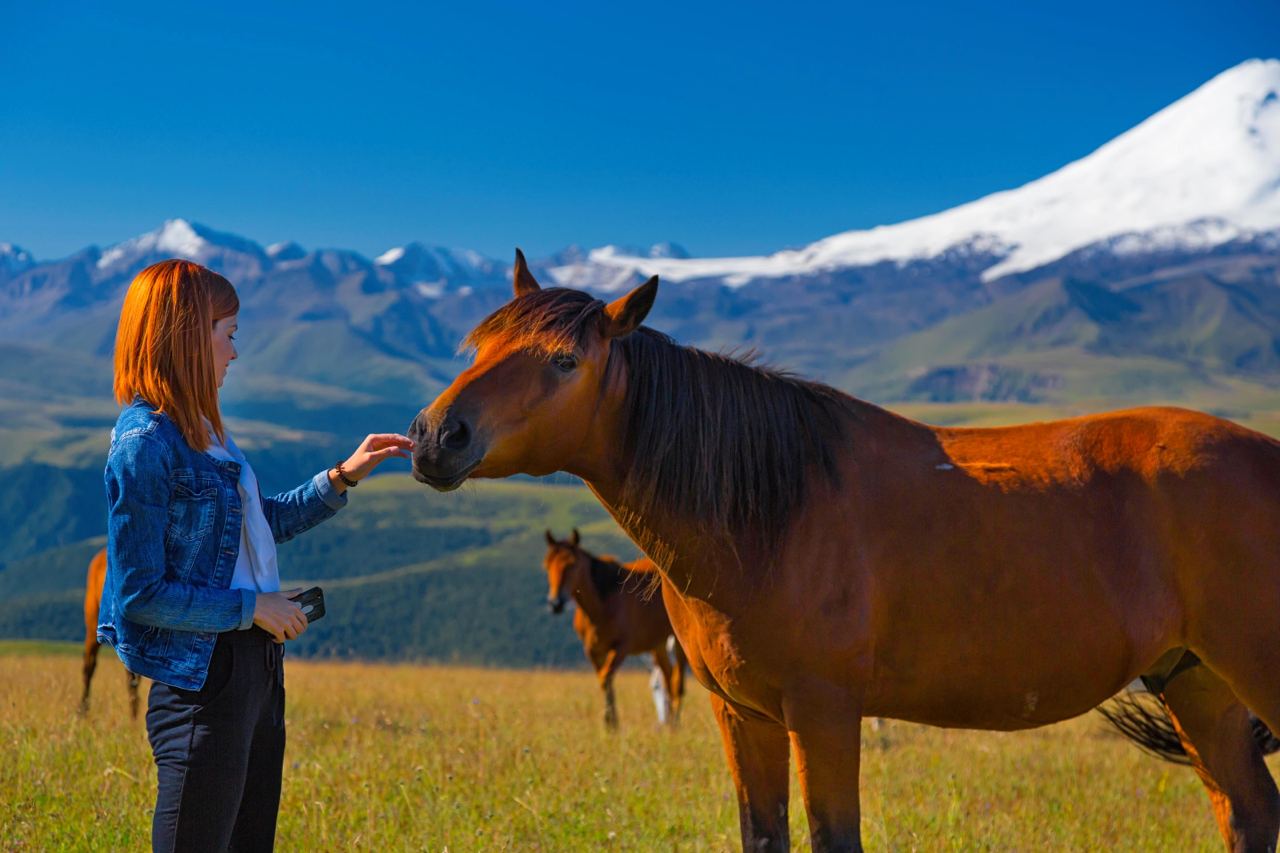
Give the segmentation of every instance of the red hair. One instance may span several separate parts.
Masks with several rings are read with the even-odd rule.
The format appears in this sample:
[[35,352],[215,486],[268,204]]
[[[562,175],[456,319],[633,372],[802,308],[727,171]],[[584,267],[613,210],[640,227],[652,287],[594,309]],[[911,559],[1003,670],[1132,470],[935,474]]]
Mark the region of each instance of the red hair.
[[114,361],[114,391],[117,402],[123,405],[139,395],[175,421],[191,448],[203,451],[211,444],[202,418],[207,419],[220,439],[226,440],[219,410],[212,337],[214,322],[239,312],[239,299],[228,279],[194,262],[172,259],[153,264],[137,274],[129,288],[123,304],[116,338]]

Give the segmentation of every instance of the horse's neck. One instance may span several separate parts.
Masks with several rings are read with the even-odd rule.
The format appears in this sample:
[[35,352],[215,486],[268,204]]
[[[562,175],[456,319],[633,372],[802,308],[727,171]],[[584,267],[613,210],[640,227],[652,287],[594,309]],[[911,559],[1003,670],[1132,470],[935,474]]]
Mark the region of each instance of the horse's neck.
[[602,624],[605,616],[604,602],[598,594],[592,574],[592,559],[590,555],[586,555],[586,570],[580,573],[582,578],[574,585],[573,596],[578,606],[596,626]]
[[727,548],[718,548],[704,535],[687,523],[652,516],[638,517],[627,509],[621,500],[621,478],[601,481],[585,480],[586,484],[627,535],[657,566],[660,573],[678,590],[702,597],[714,590],[719,573],[719,562],[732,558]]

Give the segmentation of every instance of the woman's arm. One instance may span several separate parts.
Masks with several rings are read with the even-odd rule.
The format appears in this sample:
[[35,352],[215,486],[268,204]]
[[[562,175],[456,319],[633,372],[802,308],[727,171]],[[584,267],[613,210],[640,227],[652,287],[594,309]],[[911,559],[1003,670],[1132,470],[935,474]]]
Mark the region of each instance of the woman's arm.
[[[269,497],[262,497],[263,511],[277,543],[286,541],[331,517],[347,503],[347,485],[337,476],[336,469],[328,469],[292,491]],[[409,458],[414,443],[405,436],[396,434],[374,434],[366,437],[351,456],[342,465],[345,476],[357,482],[370,474],[382,462],[392,457]]]
[[334,487],[326,469],[293,490],[261,499],[263,513],[271,528],[275,542],[281,543],[289,540],[331,517],[347,503],[347,497]]
[[170,462],[165,445],[146,432],[119,437],[109,452],[105,474],[105,482],[108,505],[108,584],[122,616],[132,622],[177,630],[219,632],[252,626],[256,597],[251,590],[228,590],[179,583],[165,578],[165,537],[170,497]]

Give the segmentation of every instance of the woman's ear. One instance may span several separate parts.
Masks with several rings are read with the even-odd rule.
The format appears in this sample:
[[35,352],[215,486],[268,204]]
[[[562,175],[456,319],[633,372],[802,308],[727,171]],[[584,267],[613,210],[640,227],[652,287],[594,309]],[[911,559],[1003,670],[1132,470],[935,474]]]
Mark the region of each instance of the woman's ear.
[[639,327],[649,312],[656,298],[659,280],[657,276],[653,276],[648,281],[606,306],[603,313],[604,321],[603,333],[606,338],[621,337],[630,333]]

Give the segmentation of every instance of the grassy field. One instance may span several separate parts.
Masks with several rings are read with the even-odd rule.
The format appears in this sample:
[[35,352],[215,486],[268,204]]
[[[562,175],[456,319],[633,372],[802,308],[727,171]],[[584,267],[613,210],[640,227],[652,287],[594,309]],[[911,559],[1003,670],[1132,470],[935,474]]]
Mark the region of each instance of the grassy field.
[[[732,850],[738,848],[736,806],[705,692],[693,686],[681,729],[656,731],[645,675],[627,671],[619,680],[620,733],[603,731],[598,694],[588,673],[291,661],[287,670],[289,735],[278,849],[469,850]],[[862,790],[864,843],[873,850],[1218,850],[1220,844],[1200,785],[1190,769],[1159,763],[1110,733],[1094,714],[1062,725],[1017,734],[947,731],[888,721],[880,732],[864,731]],[[142,722],[128,719],[122,669],[109,651],[102,655],[90,715],[77,716],[79,666],[70,646],[6,643],[0,650],[0,779],[0,848],[8,850],[121,850],[147,847],[155,778]],[[796,849],[808,849],[802,804],[793,792],[792,833]]]

